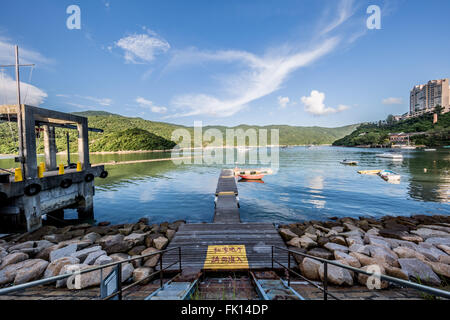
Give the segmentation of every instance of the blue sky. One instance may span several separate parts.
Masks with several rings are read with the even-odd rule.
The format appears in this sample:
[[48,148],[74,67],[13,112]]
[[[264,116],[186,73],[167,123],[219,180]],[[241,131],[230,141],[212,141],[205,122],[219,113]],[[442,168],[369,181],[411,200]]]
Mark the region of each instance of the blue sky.
[[[446,0],[415,1],[287,0],[224,0],[156,1],[90,0],[80,1],[44,0],[34,1],[17,0],[2,3],[0,14],[0,64],[13,63],[13,44],[20,45],[22,62],[37,63],[29,83],[29,68],[22,69],[22,95],[27,103],[64,111],[101,110],[158,121],[164,121],[192,126],[194,121],[202,120],[204,124],[238,125],[242,123],[259,125],[280,124],[333,127],[361,122],[385,119],[388,114],[401,114],[409,110],[409,90],[416,84],[450,76],[450,37],[446,36],[450,28],[450,2]],[[14,103],[13,70],[6,70],[0,77],[0,103]],[[369,30],[366,26],[368,5],[378,5],[381,9],[381,30]],[[81,8],[81,30],[68,30],[66,8],[74,4]]]

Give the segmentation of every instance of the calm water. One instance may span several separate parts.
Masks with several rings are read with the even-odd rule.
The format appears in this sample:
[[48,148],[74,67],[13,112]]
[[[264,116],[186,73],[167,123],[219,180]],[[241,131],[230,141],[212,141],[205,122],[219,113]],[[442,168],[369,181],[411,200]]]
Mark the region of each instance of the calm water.
[[[310,148],[296,147],[280,150],[280,168],[278,174],[264,177],[264,183],[255,183],[247,182],[238,184],[241,208],[241,219],[245,222],[270,222],[285,223],[311,219],[324,219],[334,216],[369,216],[427,214],[450,214],[450,150],[440,150],[436,152],[410,151],[402,151],[405,159],[401,162],[393,162],[389,160],[376,158],[375,154],[386,150],[322,147]],[[106,180],[96,179],[95,214],[97,221],[107,220],[116,223],[134,222],[142,217],[147,217],[154,222],[158,222],[184,219],[190,222],[209,222],[213,219],[214,205],[214,194],[221,166],[217,165],[184,165],[178,166],[169,161],[161,162],[106,167],[110,174]],[[91,162],[96,163],[114,160],[119,161],[170,157],[168,153],[146,153],[144,154],[110,155],[91,155]],[[357,171],[367,169],[390,169],[402,175],[401,184],[389,184],[377,176],[359,175]],[[360,161],[357,167],[344,166],[338,162],[344,159]],[[12,168],[15,164],[10,160],[0,160],[0,167]],[[73,213],[68,213],[66,217],[71,218]],[[65,161],[63,156],[58,161]]]

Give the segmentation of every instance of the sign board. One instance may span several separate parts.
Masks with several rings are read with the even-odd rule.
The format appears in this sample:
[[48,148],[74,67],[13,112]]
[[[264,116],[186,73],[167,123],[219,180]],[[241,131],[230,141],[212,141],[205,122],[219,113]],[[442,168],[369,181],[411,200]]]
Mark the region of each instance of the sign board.
[[204,265],[204,270],[222,270],[245,269],[249,269],[245,245],[210,245],[208,247],[207,254]]
[[[119,269],[117,265],[111,272],[110,274],[103,279],[100,286],[101,290],[101,297],[102,299],[107,297],[114,293],[115,293],[119,291],[119,277],[118,275]],[[119,297],[120,296],[116,295],[109,300],[119,300]]]

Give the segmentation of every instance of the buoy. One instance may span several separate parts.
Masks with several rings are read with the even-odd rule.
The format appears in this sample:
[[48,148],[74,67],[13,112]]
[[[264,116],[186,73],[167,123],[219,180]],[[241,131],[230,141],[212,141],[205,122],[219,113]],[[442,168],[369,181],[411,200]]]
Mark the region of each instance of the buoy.
[[15,182],[19,182],[23,181],[22,169],[20,168],[16,168],[15,171]]
[[59,167],[58,175],[64,175],[64,165],[62,164],[60,164]]
[[424,168],[424,173],[427,173],[427,168]]
[[77,172],[83,171],[82,170],[82,166],[81,162],[77,162],[77,170],[76,168]]

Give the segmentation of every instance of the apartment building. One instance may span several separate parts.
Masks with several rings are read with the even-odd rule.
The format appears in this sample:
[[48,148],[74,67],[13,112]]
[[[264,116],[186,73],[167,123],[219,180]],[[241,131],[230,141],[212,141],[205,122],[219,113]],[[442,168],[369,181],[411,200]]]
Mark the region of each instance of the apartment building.
[[425,113],[432,112],[438,104],[444,108],[443,112],[450,112],[450,91],[449,80],[447,77],[446,79],[434,80],[429,81],[427,84],[417,85],[411,90],[410,95],[410,111],[408,117],[414,117],[422,115]]

